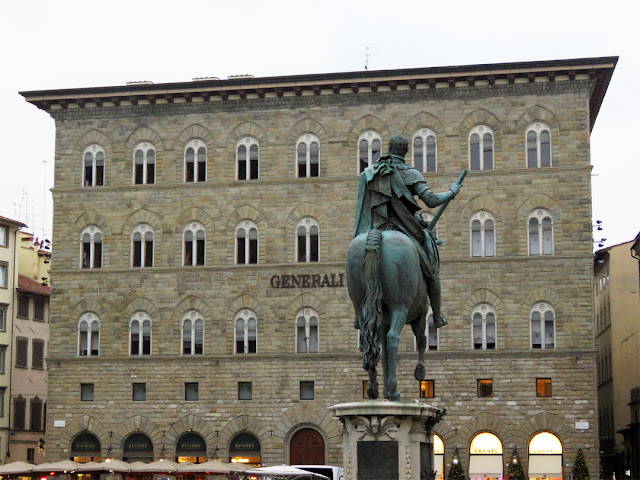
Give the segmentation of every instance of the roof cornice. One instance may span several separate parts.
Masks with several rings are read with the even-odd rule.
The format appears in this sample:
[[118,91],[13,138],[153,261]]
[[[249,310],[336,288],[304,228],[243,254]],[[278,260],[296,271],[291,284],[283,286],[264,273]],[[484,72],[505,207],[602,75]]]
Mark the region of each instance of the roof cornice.
[[154,84],[144,83],[116,86],[19,92],[27,101],[48,112],[61,109],[95,107],[114,107],[144,104],[162,104],[240,100],[251,98],[268,98],[355,94],[359,92],[368,92],[427,89],[503,85],[519,83],[568,82],[588,78],[596,82],[590,93],[591,129],[594,123],[619,57],[599,57],[595,58],[439,67],[303,75],[270,77],[246,77],[223,80],[198,80],[187,82]]

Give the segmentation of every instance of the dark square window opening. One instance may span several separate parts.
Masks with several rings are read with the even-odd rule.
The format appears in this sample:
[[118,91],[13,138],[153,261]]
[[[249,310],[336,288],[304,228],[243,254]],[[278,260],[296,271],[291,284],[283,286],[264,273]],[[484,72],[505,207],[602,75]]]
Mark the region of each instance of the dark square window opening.
[[300,381],[300,400],[314,400],[314,381]]
[[238,399],[241,400],[252,400],[252,382],[238,382]]
[[536,397],[552,397],[552,382],[550,378],[536,378]]
[[135,401],[146,401],[146,383],[133,383],[132,386],[132,400]]
[[197,383],[185,383],[185,401],[197,401],[198,399],[198,388],[199,384]]
[[89,383],[87,384],[81,384],[81,401],[93,401],[94,399],[94,385],[93,383]]
[[479,379],[477,382],[477,394],[479,398],[486,398],[493,397],[492,379]]
[[420,398],[434,398],[434,380],[425,380],[420,382]]
[[363,399],[367,399],[368,397],[368,392],[367,394],[368,386],[368,380],[363,380],[362,383],[362,397]]

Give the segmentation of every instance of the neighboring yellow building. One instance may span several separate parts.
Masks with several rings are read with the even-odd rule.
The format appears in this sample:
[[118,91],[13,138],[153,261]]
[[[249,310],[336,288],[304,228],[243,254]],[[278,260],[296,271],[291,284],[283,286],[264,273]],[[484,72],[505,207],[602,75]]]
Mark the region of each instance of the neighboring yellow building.
[[10,372],[12,353],[12,324],[14,299],[14,292],[18,282],[18,274],[16,266],[18,259],[16,248],[17,230],[27,226],[19,221],[0,216],[0,465],[7,461],[8,442],[10,430],[9,416],[10,406],[9,400],[11,387]]
[[[638,265],[631,255],[630,249],[634,241],[630,241],[597,251],[595,256],[594,275],[596,334],[596,341],[598,349],[598,396],[600,447],[607,478],[615,471],[616,478],[625,478],[625,472],[631,468],[631,464],[625,458],[625,444],[622,432],[638,423],[638,418],[631,419],[629,406],[640,387],[640,305]],[[631,478],[638,478],[638,470],[631,472]]]
[[14,332],[13,336],[14,352],[11,375],[11,435],[9,449],[12,461],[44,462],[44,435],[47,392],[47,373],[45,361],[46,351],[49,335],[49,304],[50,288],[48,284],[48,270],[51,256],[48,241],[40,241],[30,233],[18,232],[18,270],[19,274],[16,295],[17,306],[13,322]]

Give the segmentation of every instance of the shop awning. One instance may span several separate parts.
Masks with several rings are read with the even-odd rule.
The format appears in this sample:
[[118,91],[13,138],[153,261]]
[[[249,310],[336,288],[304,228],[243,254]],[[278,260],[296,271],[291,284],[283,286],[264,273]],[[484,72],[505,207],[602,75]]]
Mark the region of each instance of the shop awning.
[[437,480],[443,478],[442,475],[444,460],[444,455],[442,454],[435,454],[434,457],[434,469],[436,473],[435,478]]
[[501,477],[503,472],[502,464],[503,460],[502,455],[471,455],[470,458],[469,472],[468,476],[476,478],[481,477]]
[[556,478],[562,476],[562,455],[530,455],[529,458],[529,470],[528,468],[529,477],[538,478],[545,477]]

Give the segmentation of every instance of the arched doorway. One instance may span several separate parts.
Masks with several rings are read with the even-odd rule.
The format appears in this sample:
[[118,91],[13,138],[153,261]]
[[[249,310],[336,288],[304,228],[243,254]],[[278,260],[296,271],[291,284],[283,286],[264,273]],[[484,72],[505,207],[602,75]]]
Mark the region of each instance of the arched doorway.
[[101,445],[98,439],[94,434],[87,432],[83,432],[76,436],[71,443],[70,454],[70,460],[80,463],[84,463],[92,461],[97,462],[101,462]]
[[260,444],[257,438],[253,435],[249,433],[239,433],[232,438],[229,448],[229,462],[236,463],[248,464],[253,466],[260,467],[261,461]]
[[309,428],[305,428],[296,432],[292,437],[290,443],[290,465],[325,465],[325,444],[322,435],[316,430]]
[[175,461],[179,463],[188,462],[196,464],[203,463],[207,461],[206,443],[203,438],[203,437],[198,434],[193,432],[189,432],[181,436],[176,443],[176,457]]
[[146,463],[151,463],[153,460],[153,443],[147,435],[136,432],[138,433],[133,433],[126,438],[123,444],[123,452],[122,456],[123,461],[131,462],[140,461]]
[[548,480],[554,479],[561,480],[563,475],[562,470],[562,445],[557,436],[549,432],[539,432],[533,436],[529,444],[528,452],[529,454],[529,459],[528,478],[533,479],[544,478]]
[[470,449],[469,471],[468,475],[469,479],[488,480],[486,479],[501,480],[503,477],[503,447],[499,438],[493,434],[486,431],[475,436],[471,442]]
[[443,480],[444,476],[444,445],[442,440],[440,436],[434,434],[433,437],[434,463],[434,469],[436,473],[435,480]]

